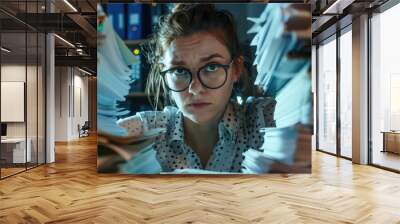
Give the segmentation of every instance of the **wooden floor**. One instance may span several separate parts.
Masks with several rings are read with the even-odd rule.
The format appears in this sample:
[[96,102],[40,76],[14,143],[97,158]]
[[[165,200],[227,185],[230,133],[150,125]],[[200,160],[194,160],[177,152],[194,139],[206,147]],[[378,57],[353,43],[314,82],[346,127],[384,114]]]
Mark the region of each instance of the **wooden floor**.
[[213,177],[208,176],[180,177],[173,176],[157,177],[96,174],[96,138],[90,137],[78,142],[57,145],[55,164],[42,166],[0,181],[0,223],[178,223],[354,223],[400,223],[400,175],[369,166],[352,165],[350,161],[341,159],[319,152],[313,152],[313,174]]
[[11,167],[1,168],[0,173],[1,171],[1,178],[3,178],[19,173],[24,171],[28,169],[32,169],[36,167],[37,165],[38,164],[28,163],[27,162],[27,167],[25,167],[25,164],[19,164],[18,167]]
[[1,168],[1,176],[2,178],[5,177],[21,172],[26,170],[25,167],[23,168]]

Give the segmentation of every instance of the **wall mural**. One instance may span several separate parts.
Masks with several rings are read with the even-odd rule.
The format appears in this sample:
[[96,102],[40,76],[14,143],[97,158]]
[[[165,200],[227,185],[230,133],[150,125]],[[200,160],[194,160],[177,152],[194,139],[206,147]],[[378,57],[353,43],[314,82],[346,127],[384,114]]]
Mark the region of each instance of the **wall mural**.
[[311,17],[309,5],[303,4],[127,4],[110,4],[98,5],[98,45],[97,50],[98,64],[98,172],[109,172],[133,174],[239,174],[290,173],[311,173],[311,147],[312,115],[310,62],[311,52]]

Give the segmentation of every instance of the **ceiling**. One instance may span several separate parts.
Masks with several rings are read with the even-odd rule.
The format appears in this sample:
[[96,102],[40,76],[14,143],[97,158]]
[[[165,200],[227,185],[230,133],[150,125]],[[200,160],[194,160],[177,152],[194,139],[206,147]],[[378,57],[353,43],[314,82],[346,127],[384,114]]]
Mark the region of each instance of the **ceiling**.
[[[29,58],[35,55],[37,51],[44,47],[44,44],[37,44],[37,33],[41,33],[48,32],[57,34],[61,38],[55,37],[56,66],[78,66],[95,74],[97,65],[96,48],[97,43],[96,38],[96,10],[97,0],[0,0],[0,28],[2,32],[2,46],[12,50],[7,56],[8,60],[22,60],[26,54]],[[44,40],[43,34],[38,40]],[[70,45],[61,39],[63,39],[75,46]],[[1,60],[5,60],[4,56]]]
[[[96,47],[97,43],[96,38],[96,6],[97,2],[116,2],[113,0],[0,0],[0,24],[4,39],[1,43],[8,48],[15,49],[13,54],[28,55],[32,54],[37,50],[35,43],[31,43],[33,37],[29,33],[27,38],[28,46],[25,53],[25,37],[22,38],[15,34],[27,31],[54,32],[69,42],[75,45],[75,47],[71,47],[59,38],[55,38],[56,52],[56,65],[62,66],[67,65],[82,66],[96,72]],[[336,30],[351,23],[353,17],[377,8],[389,0],[305,0],[304,2],[311,4],[312,14],[312,29],[313,43],[320,41],[336,32]],[[3,33],[12,33],[6,35]],[[51,9],[52,13],[48,13]]]
[[365,13],[371,12],[375,10],[390,0],[307,0],[306,2],[311,4],[312,14],[312,30],[313,44],[316,44],[327,38],[333,34],[339,29],[339,30],[347,26],[352,23],[353,18]]

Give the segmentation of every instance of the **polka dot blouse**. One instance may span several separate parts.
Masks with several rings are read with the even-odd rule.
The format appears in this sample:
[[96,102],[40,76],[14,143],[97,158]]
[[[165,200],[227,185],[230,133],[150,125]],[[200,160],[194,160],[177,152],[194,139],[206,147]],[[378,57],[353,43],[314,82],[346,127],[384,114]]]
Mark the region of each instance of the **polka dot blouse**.
[[155,128],[166,128],[166,132],[156,138],[154,148],[156,152],[156,156],[162,168],[162,172],[171,172],[177,169],[202,169],[220,172],[240,172],[242,163],[244,159],[243,153],[250,149],[258,149],[262,146],[264,139],[263,134],[258,131],[264,127],[275,127],[275,123],[273,114],[276,102],[273,98],[256,98],[252,97],[247,100],[245,104],[241,105],[231,101],[228,105],[221,121],[218,126],[218,130],[219,138],[205,167],[201,164],[200,159],[196,152],[189,147],[184,141],[183,118],[183,114],[175,107],[168,106],[162,111],[151,111],[139,112],[134,116],[123,119],[119,121],[119,125],[127,129],[130,136],[140,135],[145,131]]

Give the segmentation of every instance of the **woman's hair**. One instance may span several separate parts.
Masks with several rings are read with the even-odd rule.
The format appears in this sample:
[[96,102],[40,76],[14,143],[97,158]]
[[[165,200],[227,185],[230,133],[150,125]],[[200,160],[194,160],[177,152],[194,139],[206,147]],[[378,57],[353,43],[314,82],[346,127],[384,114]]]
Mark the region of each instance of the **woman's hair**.
[[177,37],[188,36],[197,32],[206,31],[215,35],[228,49],[233,60],[236,62],[237,58],[242,54],[237,34],[236,27],[232,14],[224,10],[218,10],[211,4],[177,4],[171,13],[161,18],[156,32],[149,41],[145,49],[147,59],[151,66],[146,86],[146,92],[153,106],[157,109],[159,99],[160,95],[164,97],[164,103],[161,107],[173,103],[172,99],[168,96],[168,90],[165,85],[160,74],[160,68],[159,64],[167,48]]

